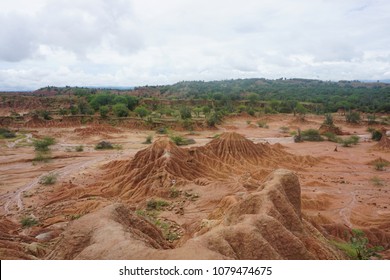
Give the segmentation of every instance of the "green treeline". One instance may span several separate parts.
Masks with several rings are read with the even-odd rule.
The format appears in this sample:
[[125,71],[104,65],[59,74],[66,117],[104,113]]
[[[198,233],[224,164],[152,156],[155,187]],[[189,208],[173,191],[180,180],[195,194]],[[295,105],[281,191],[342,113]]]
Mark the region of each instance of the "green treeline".
[[[368,113],[383,112],[390,112],[390,84],[378,83],[365,83],[357,81],[342,81],[336,82],[315,80],[297,79],[280,79],[276,80],[258,79],[240,79],[236,80],[232,80],[205,82],[201,81],[183,82],[177,83],[173,85],[157,87],[163,95],[179,94],[184,98],[227,100],[248,100],[251,96],[253,100],[266,101],[280,101],[314,103],[321,104],[324,112],[334,112],[340,109],[349,110],[357,110]],[[255,99],[253,94],[258,95]]]

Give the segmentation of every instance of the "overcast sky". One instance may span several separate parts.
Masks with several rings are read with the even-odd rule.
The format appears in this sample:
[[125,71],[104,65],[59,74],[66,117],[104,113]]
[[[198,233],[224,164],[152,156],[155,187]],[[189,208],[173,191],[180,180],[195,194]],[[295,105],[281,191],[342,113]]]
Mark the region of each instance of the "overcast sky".
[[14,90],[35,89],[45,86],[130,86],[168,84],[184,80],[215,80],[237,78],[261,77],[273,79],[283,77],[311,78],[325,80],[390,79],[390,0],[76,0],[0,0],[0,90]]

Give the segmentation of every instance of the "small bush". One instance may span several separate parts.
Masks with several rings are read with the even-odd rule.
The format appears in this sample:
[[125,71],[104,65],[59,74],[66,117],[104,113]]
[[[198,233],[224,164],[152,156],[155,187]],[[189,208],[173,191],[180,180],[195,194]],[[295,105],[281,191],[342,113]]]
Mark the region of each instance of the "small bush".
[[40,184],[47,185],[51,185],[56,183],[57,179],[57,177],[58,175],[54,173],[49,173],[49,174],[42,177],[39,181]]
[[176,198],[180,196],[181,192],[181,191],[178,190],[174,187],[173,186],[170,190],[169,197],[174,198]]
[[75,149],[76,152],[80,152],[84,151],[84,149],[83,145],[78,145],[80,146],[76,146]]
[[134,112],[140,117],[142,118],[150,114],[150,111],[143,106],[137,106],[139,107],[135,108]]
[[323,141],[323,139],[320,134],[318,130],[314,129],[309,129],[301,132],[301,136],[302,140],[307,141]]
[[167,206],[169,206],[169,202],[162,200],[158,200],[152,199],[147,202],[147,210],[156,210],[158,211],[162,209]]
[[15,138],[16,136],[16,134],[15,133],[10,131],[10,130],[4,128],[0,128],[0,139],[3,138]]
[[99,112],[102,118],[107,118],[109,111],[109,107],[107,106],[100,106],[99,108]]
[[331,114],[325,114],[325,119],[323,123],[325,125],[333,127],[334,125],[334,123],[333,118]]
[[35,218],[31,217],[25,217],[21,219],[20,222],[23,228],[31,227],[38,224],[38,222]]
[[339,141],[340,145],[341,143],[343,147],[351,147],[352,143],[353,145],[353,140],[350,138],[344,138],[346,139],[342,139]]
[[360,114],[359,112],[353,111],[354,112],[350,112],[346,114],[346,120],[348,123],[352,123],[355,124],[359,123],[361,119]]
[[114,149],[114,147],[110,142],[106,141],[103,141],[99,142],[97,145],[96,143],[95,149],[97,150],[110,149]]
[[371,136],[372,140],[376,141],[380,141],[382,137],[382,132],[374,129],[371,133]]
[[257,123],[258,127],[263,128],[267,128],[268,130],[269,127],[265,121],[258,121]]
[[327,132],[323,134],[327,139],[327,140],[332,142],[336,142],[336,143],[341,141],[341,138],[336,136],[334,133],[330,132]]
[[360,139],[360,137],[356,135],[352,135],[350,138],[352,142],[353,145],[357,145]]
[[369,180],[376,186],[384,186],[384,181],[380,178],[376,176],[374,176]]
[[180,146],[194,144],[195,142],[195,140],[193,139],[185,138],[181,136],[177,135],[173,135],[169,137],[176,145]]
[[152,135],[148,135],[146,138],[146,140],[142,143],[145,144],[151,144],[152,142],[153,136]]
[[129,111],[126,105],[122,103],[116,103],[112,108],[114,114],[118,117],[127,117]]
[[55,144],[55,139],[51,137],[44,137],[43,139],[39,140],[37,140],[37,139],[33,141],[33,144],[35,148],[35,151],[44,152],[50,151],[49,150],[49,146]]
[[385,166],[386,167],[390,164],[387,162],[383,161],[379,161],[375,163],[374,166],[376,170],[380,171],[384,171],[385,170]]
[[186,119],[191,119],[192,117],[191,110],[192,109],[186,106],[184,106],[179,109],[181,119],[185,120]]
[[160,127],[162,128],[158,128],[156,132],[159,134],[168,134],[168,129],[165,127]]
[[220,124],[222,121],[222,117],[219,113],[215,112],[213,113],[212,113],[207,117],[206,122],[209,127],[213,127],[217,124]]

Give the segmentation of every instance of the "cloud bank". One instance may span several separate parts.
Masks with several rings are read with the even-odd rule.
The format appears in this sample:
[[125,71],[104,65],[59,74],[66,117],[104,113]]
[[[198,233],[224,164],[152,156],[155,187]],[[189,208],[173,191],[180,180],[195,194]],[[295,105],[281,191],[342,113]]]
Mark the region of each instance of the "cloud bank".
[[325,80],[356,79],[390,79],[390,2],[386,0],[299,0],[295,1],[281,0],[223,0],[206,1],[152,0],[81,0],[77,1],[55,0],[2,0],[0,6],[0,90],[33,89],[49,85],[102,86],[106,85],[129,86],[173,83],[183,80],[210,80],[255,77],[275,78],[284,77],[316,78]]

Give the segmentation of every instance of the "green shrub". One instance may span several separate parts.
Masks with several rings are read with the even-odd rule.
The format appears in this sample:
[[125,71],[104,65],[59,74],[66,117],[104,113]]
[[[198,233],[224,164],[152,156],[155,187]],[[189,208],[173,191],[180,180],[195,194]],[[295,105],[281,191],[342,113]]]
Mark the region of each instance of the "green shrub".
[[168,129],[165,127],[160,127],[162,128],[158,128],[156,132],[159,134],[168,134]]
[[327,140],[332,142],[336,142],[336,143],[341,141],[341,138],[336,136],[334,133],[330,132],[327,132],[323,134],[327,139]]
[[23,217],[20,221],[21,224],[23,228],[31,227],[38,224],[38,222],[35,218],[31,217]]
[[368,260],[372,258],[373,257],[379,258],[381,257],[377,252],[384,250],[384,248],[380,246],[370,246],[368,245],[369,241],[367,237],[365,237],[365,233],[361,230],[356,229],[352,229],[352,235],[350,238],[350,243],[352,247],[355,250],[356,254],[356,258],[360,260]]
[[99,112],[102,118],[107,118],[109,111],[109,107],[107,106],[100,106],[99,108]]
[[3,138],[15,138],[16,136],[17,135],[13,132],[5,128],[0,128],[0,139]]
[[369,241],[365,234],[362,230],[356,229],[352,229],[352,233],[349,238],[349,242],[341,242],[332,240],[332,243],[339,249],[343,251],[348,255],[350,259],[361,260],[368,260],[374,258],[381,258],[381,256],[378,252],[385,250],[382,246],[373,246],[369,245]]
[[182,126],[187,130],[192,130],[194,129],[193,122],[191,119],[186,119],[182,120]]
[[143,106],[138,106],[138,107],[134,109],[134,111],[138,116],[142,118],[150,114],[150,111]]
[[57,177],[58,175],[54,173],[49,173],[49,174],[42,177],[39,181],[40,184],[47,185],[51,185],[56,183],[57,179]]
[[374,129],[371,133],[371,136],[372,140],[379,141],[381,140],[382,136],[382,132]]
[[80,152],[84,151],[84,149],[83,145],[78,145],[80,146],[76,146],[75,149],[76,152]]
[[190,119],[191,119],[192,115],[191,113],[191,109],[189,107],[185,106],[184,106],[179,109],[180,115],[180,116],[183,120]]
[[110,149],[114,149],[114,147],[110,142],[106,141],[103,141],[99,142],[97,145],[96,143],[95,149],[97,150]]
[[346,120],[348,123],[352,123],[356,124],[360,122],[361,119],[360,114],[359,112],[353,111],[346,114]]
[[309,129],[301,132],[301,136],[302,140],[307,141],[323,141],[323,139],[320,134],[318,130],[314,129]]
[[265,121],[258,121],[257,123],[258,127],[263,128],[267,128],[268,130],[269,127]]
[[343,138],[345,139],[340,139],[339,143],[342,144],[343,147],[349,147],[353,144],[353,140],[350,138]]
[[385,170],[385,166],[386,168],[389,164],[388,162],[382,161],[377,161],[374,165],[375,169],[379,171],[381,171]]
[[325,119],[323,123],[325,125],[333,127],[334,125],[334,123],[332,115],[329,113],[330,114],[325,114]]
[[51,137],[44,137],[43,139],[39,140],[37,139],[33,140],[33,144],[35,148],[35,151],[44,152],[50,151],[49,150],[49,146],[55,144],[55,139]]
[[209,127],[213,127],[217,124],[220,124],[222,120],[222,117],[220,113],[214,112],[212,113],[208,116],[206,120],[207,124]]
[[158,211],[162,209],[167,206],[169,206],[169,202],[168,202],[164,200],[158,200],[152,199],[147,202],[147,210],[156,210]]
[[145,142],[142,143],[144,144],[151,144],[152,142],[153,136],[152,135],[148,135],[146,138]]
[[116,103],[112,108],[114,114],[118,117],[127,117],[129,111],[127,105],[126,105],[122,103]]
[[195,142],[195,140],[193,139],[185,138],[181,136],[177,135],[173,135],[169,137],[176,145],[180,146],[194,144]]
[[357,145],[360,139],[360,137],[356,135],[352,135],[350,138],[352,142],[353,145]]
[[383,180],[380,178],[376,176],[374,176],[369,180],[376,186],[383,186],[385,185]]

